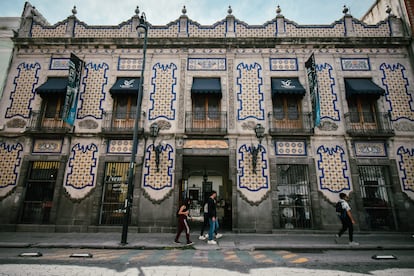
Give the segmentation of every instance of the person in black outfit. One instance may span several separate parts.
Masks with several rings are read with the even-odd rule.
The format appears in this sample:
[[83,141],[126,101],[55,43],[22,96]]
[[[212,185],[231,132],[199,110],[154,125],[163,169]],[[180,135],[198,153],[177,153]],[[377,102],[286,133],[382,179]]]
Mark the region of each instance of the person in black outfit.
[[342,207],[342,211],[339,215],[342,224],[342,228],[339,231],[335,236],[335,241],[338,242],[337,239],[341,237],[345,232],[347,230],[348,230],[349,238],[349,245],[353,246],[355,245],[359,245],[359,243],[354,241],[353,240],[353,225],[356,223],[352,215],[351,210],[351,209],[348,202],[349,198],[345,193],[340,193],[340,198],[339,203],[340,203]]
[[181,233],[181,232],[185,230],[186,235],[187,245],[191,245],[194,244],[190,239],[190,229],[188,223],[188,218],[190,217],[189,212],[191,201],[190,199],[186,199],[182,205],[180,207],[177,213],[178,217],[178,227],[176,236],[174,242],[177,244],[181,244],[179,240]]
[[212,191],[210,197],[209,197],[207,202],[208,206],[208,217],[210,226],[209,231],[208,244],[216,244],[218,243],[214,240],[213,239],[214,232],[216,227],[216,221],[217,217],[216,212],[216,203],[215,198],[216,200],[217,193],[216,191]]

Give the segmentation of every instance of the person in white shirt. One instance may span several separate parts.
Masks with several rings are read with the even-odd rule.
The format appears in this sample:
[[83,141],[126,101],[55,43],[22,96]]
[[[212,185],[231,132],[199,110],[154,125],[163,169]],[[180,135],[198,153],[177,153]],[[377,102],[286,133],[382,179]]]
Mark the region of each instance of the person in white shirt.
[[340,219],[342,224],[342,227],[336,235],[336,238],[340,238],[345,232],[347,230],[348,230],[349,236],[349,245],[359,245],[359,243],[353,241],[353,225],[356,223],[352,215],[350,205],[348,204],[349,196],[344,193],[340,193],[340,198],[339,202],[340,202],[342,206],[343,213],[344,214],[339,216]]

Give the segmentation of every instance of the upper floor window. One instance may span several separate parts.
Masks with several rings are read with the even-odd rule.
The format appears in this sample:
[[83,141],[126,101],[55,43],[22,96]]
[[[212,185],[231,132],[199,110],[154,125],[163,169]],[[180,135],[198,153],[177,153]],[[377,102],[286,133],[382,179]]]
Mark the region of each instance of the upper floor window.
[[306,91],[300,83],[297,78],[272,78],[271,82],[272,90],[273,116],[274,119],[279,120],[299,120],[301,113],[301,100]]
[[377,110],[376,109],[376,102],[379,97],[385,93],[384,89],[378,86],[369,79],[363,78],[345,78],[345,86],[346,94],[350,116],[350,122],[353,123],[369,123],[367,124],[375,123]]
[[129,77],[131,78],[124,77],[120,77],[111,88],[110,91],[114,100],[113,111],[113,119],[118,121],[120,123],[123,121],[133,121],[135,118],[137,106],[137,98],[139,87],[140,78]]

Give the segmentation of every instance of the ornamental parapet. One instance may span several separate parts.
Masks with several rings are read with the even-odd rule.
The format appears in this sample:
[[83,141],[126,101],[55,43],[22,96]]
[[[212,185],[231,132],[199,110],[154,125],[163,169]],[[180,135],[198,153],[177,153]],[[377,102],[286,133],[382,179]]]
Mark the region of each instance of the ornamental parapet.
[[[149,22],[148,38],[155,38],[276,38],[308,38],[323,37],[327,38],[356,37],[404,37],[403,24],[400,18],[390,15],[384,20],[375,25],[368,25],[353,17],[349,14],[345,14],[341,19],[329,25],[300,25],[287,19],[279,13],[275,18],[260,25],[251,25],[239,20],[230,13],[224,19],[211,25],[202,25],[190,19],[184,13],[176,20],[164,25],[153,25]],[[101,26],[89,25],[76,19],[75,13],[64,20],[53,25],[48,24],[38,12],[24,11],[18,37],[23,38],[93,38],[132,38],[137,36],[136,30],[139,20],[138,13],[130,19],[115,26]],[[34,9],[30,5],[26,5],[25,9]]]

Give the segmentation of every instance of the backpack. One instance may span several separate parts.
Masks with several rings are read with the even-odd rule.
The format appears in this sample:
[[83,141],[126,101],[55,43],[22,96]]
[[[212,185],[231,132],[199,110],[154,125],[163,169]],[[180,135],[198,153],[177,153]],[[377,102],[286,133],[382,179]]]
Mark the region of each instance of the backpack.
[[338,201],[335,206],[336,211],[337,215],[341,218],[344,218],[346,215],[346,213],[345,209],[342,208],[342,201]]

